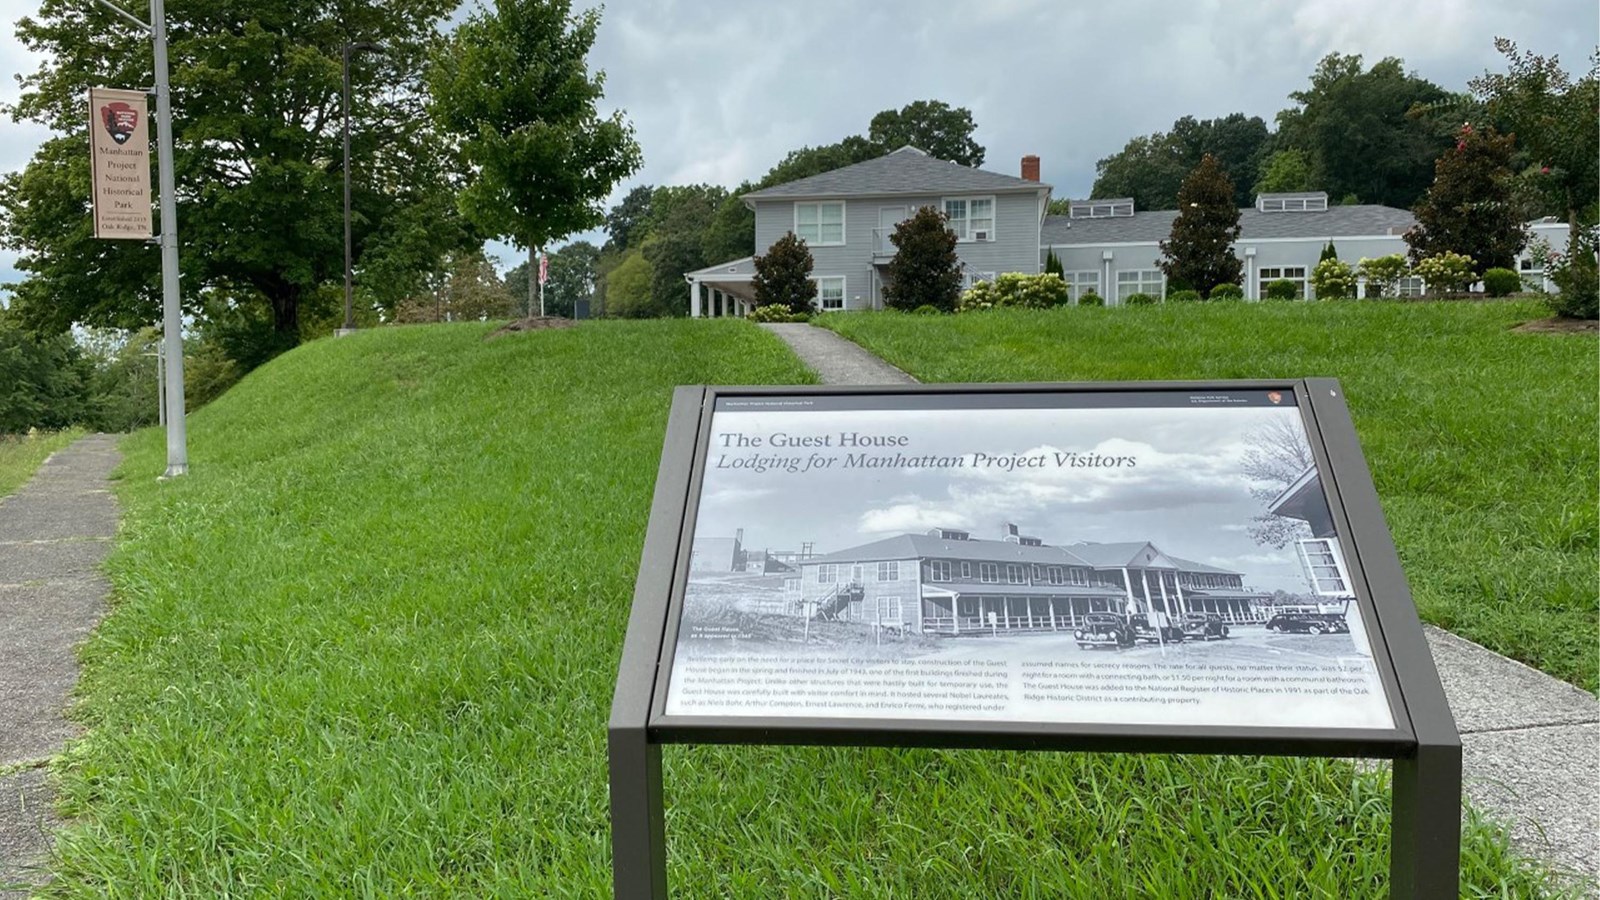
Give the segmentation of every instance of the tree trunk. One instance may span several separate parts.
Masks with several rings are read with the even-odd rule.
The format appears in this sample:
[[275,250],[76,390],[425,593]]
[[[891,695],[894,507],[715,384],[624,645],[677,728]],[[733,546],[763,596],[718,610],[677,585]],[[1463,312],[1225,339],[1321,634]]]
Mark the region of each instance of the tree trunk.
[[299,291],[292,287],[282,285],[278,291],[268,295],[273,314],[274,332],[280,337],[293,337],[297,342],[299,324],[298,319]]

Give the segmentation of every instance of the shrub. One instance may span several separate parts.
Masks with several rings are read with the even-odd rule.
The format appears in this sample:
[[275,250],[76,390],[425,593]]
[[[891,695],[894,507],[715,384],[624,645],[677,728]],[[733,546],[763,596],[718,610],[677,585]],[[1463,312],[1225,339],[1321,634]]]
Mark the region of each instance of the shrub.
[[912,313],[918,315],[942,315],[945,313],[937,307],[929,304],[925,304],[913,310]]
[[1456,293],[1464,291],[1476,278],[1473,268],[1474,264],[1470,257],[1451,251],[1445,251],[1420,260],[1414,268],[1414,273],[1423,279],[1430,293]]
[[955,309],[961,293],[961,265],[956,249],[957,239],[944,214],[930,206],[924,206],[896,226],[889,239],[897,251],[887,268],[887,281],[884,287],[884,301],[889,308],[904,311],[923,305],[932,305],[947,312]]
[[1095,290],[1089,289],[1082,293],[1079,297],[1076,305],[1080,306],[1101,307],[1105,307],[1105,301]]
[[1068,287],[1062,279],[1048,273],[1033,275],[1018,273],[1003,273],[994,280],[976,283],[961,296],[957,311],[964,312],[994,308],[1015,307],[1034,309],[1052,308],[1067,303],[1070,295]]
[[1486,294],[1491,297],[1503,297],[1508,296],[1521,290],[1521,277],[1515,270],[1499,267],[1488,269],[1482,276]]
[[1318,299],[1350,298],[1354,296],[1357,282],[1354,270],[1347,264],[1335,257],[1321,260],[1311,273],[1310,282]]
[[1123,304],[1127,306],[1137,306],[1154,305],[1158,302],[1156,297],[1143,293],[1135,293],[1130,295],[1123,300]]
[[1363,258],[1358,262],[1357,270],[1360,277],[1367,281],[1367,297],[1385,297],[1394,296],[1400,279],[1406,275],[1407,267],[1406,258],[1398,253],[1376,258]]
[[[813,310],[818,287],[810,277],[815,262],[805,242],[792,233],[787,233],[773,243],[766,253],[753,259],[755,275],[752,281],[754,300],[758,311],[769,307],[780,307],[789,313],[805,313]],[[758,319],[758,321],[786,321],[775,319]]]
[[760,323],[771,323],[804,322],[809,320],[810,315],[803,312],[795,312],[785,305],[780,303],[773,303],[756,307],[748,316],[749,320]]
[[1547,298],[1551,308],[1557,315],[1570,318],[1595,319],[1600,312],[1600,265],[1596,258],[1597,236],[1593,227],[1580,231],[1571,242],[1567,253],[1558,257],[1553,254],[1546,272],[1560,292]]
[[1168,294],[1167,299],[1170,302],[1200,302],[1202,298],[1198,291],[1184,289],[1172,292]]
[[1208,298],[1213,301],[1238,301],[1243,299],[1244,291],[1240,285],[1233,283],[1224,283],[1213,287]]
[[1054,253],[1053,249],[1047,250],[1047,256],[1044,271],[1049,274],[1053,275],[1064,280],[1064,269],[1058,257]]
[[1295,282],[1283,278],[1269,283],[1266,288],[1265,298],[1272,300],[1295,300],[1299,294],[1299,289]]

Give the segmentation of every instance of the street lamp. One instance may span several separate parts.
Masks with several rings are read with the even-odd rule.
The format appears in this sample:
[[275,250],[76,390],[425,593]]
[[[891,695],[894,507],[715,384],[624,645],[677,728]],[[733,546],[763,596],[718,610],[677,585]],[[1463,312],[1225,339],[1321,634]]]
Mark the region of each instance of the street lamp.
[[372,42],[348,42],[343,45],[342,63],[343,87],[342,91],[343,133],[343,193],[344,267],[344,323],[338,334],[343,335],[354,331],[352,300],[351,178],[350,143],[350,65],[353,52],[383,52],[383,46]]

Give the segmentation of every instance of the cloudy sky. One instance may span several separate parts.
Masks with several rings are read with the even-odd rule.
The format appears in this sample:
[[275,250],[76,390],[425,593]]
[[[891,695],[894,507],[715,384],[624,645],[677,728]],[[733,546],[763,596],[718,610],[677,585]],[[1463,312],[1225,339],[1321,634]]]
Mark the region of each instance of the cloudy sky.
[[[764,173],[789,150],[864,132],[873,113],[920,99],[938,99],[973,110],[989,168],[1011,174],[1024,154],[1037,153],[1057,196],[1083,196],[1092,184],[1095,160],[1119,149],[1130,136],[1167,128],[1178,116],[1213,117],[1239,111],[1270,119],[1304,83],[1318,59],[1331,51],[1402,57],[1412,70],[1450,89],[1463,89],[1467,79],[1499,64],[1491,39],[1503,34],[1540,53],[1558,53],[1571,69],[1580,65],[1596,42],[1597,12],[1593,0],[1411,0],[1121,0],[1115,3],[1064,3],[1041,0],[949,0],[936,4],[892,0],[871,4],[843,0],[779,3],[738,0],[610,0],[592,61],[607,72],[607,103],[627,110],[644,151],[645,168],[628,184],[708,181],[731,186]],[[15,99],[14,75],[38,65],[12,38],[12,22],[37,10],[39,0],[0,0],[0,99]],[[32,125],[0,124],[0,171],[22,166],[43,134]],[[12,254],[0,249],[0,281],[13,280]]]
[[[1265,511],[1249,492],[1256,484],[1240,470],[1250,435],[1275,420],[1299,423],[1298,409],[1246,406],[1238,408],[1080,409],[977,409],[958,412],[914,411],[718,412],[696,528],[697,537],[728,537],[743,528],[747,549],[796,549],[810,541],[818,552],[830,552],[900,534],[944,527],[968,529],[976,539],[1000,539],[1008,522],[1048,543],[1150,541],[1168,553],[1246,573],[1246,584],[1267,589],[1307,590],[1294,550],[1257,545],[1246,531],[1251,518]],[[910,443],[897,451],[907,457],[963,457],[967,465],[942,468],[847,468],[847,455],[858,451],[837,446],[841,432],[905,436]],[[754,460],[814,456],[835,457],[830,468],[792,472],[781,466],[750,467]],[[1058,466],[1057,452],[1133,459],[1135,463],[1100,467]],[[771,446],[775,435],[832,437],[832,446],[795,449]],[[1014,468],[998,461],[1014,456],[1043,457],[1044,467]],[[732,433],[762,438],[763,446],[740,446]],[[894,455],[893,449],[865,451],[871,455]]]

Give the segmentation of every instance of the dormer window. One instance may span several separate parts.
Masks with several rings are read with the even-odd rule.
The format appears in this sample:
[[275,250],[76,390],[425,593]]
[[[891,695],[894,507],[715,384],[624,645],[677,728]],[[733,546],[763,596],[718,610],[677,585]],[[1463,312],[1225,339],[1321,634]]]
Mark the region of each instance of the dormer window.
[[1134,215],[1134,201],[1130,198],[1077,201],[1069,202],[1069,217],[1074,219],[1097,218],[1130,217]]
[[1326,211],[1329,205],[1326,192],[1311,192],[1309,193],[1277,194],[1267,193],[1259,194],[1257,198],[1257,209],[1261,212],[1293,212]]

